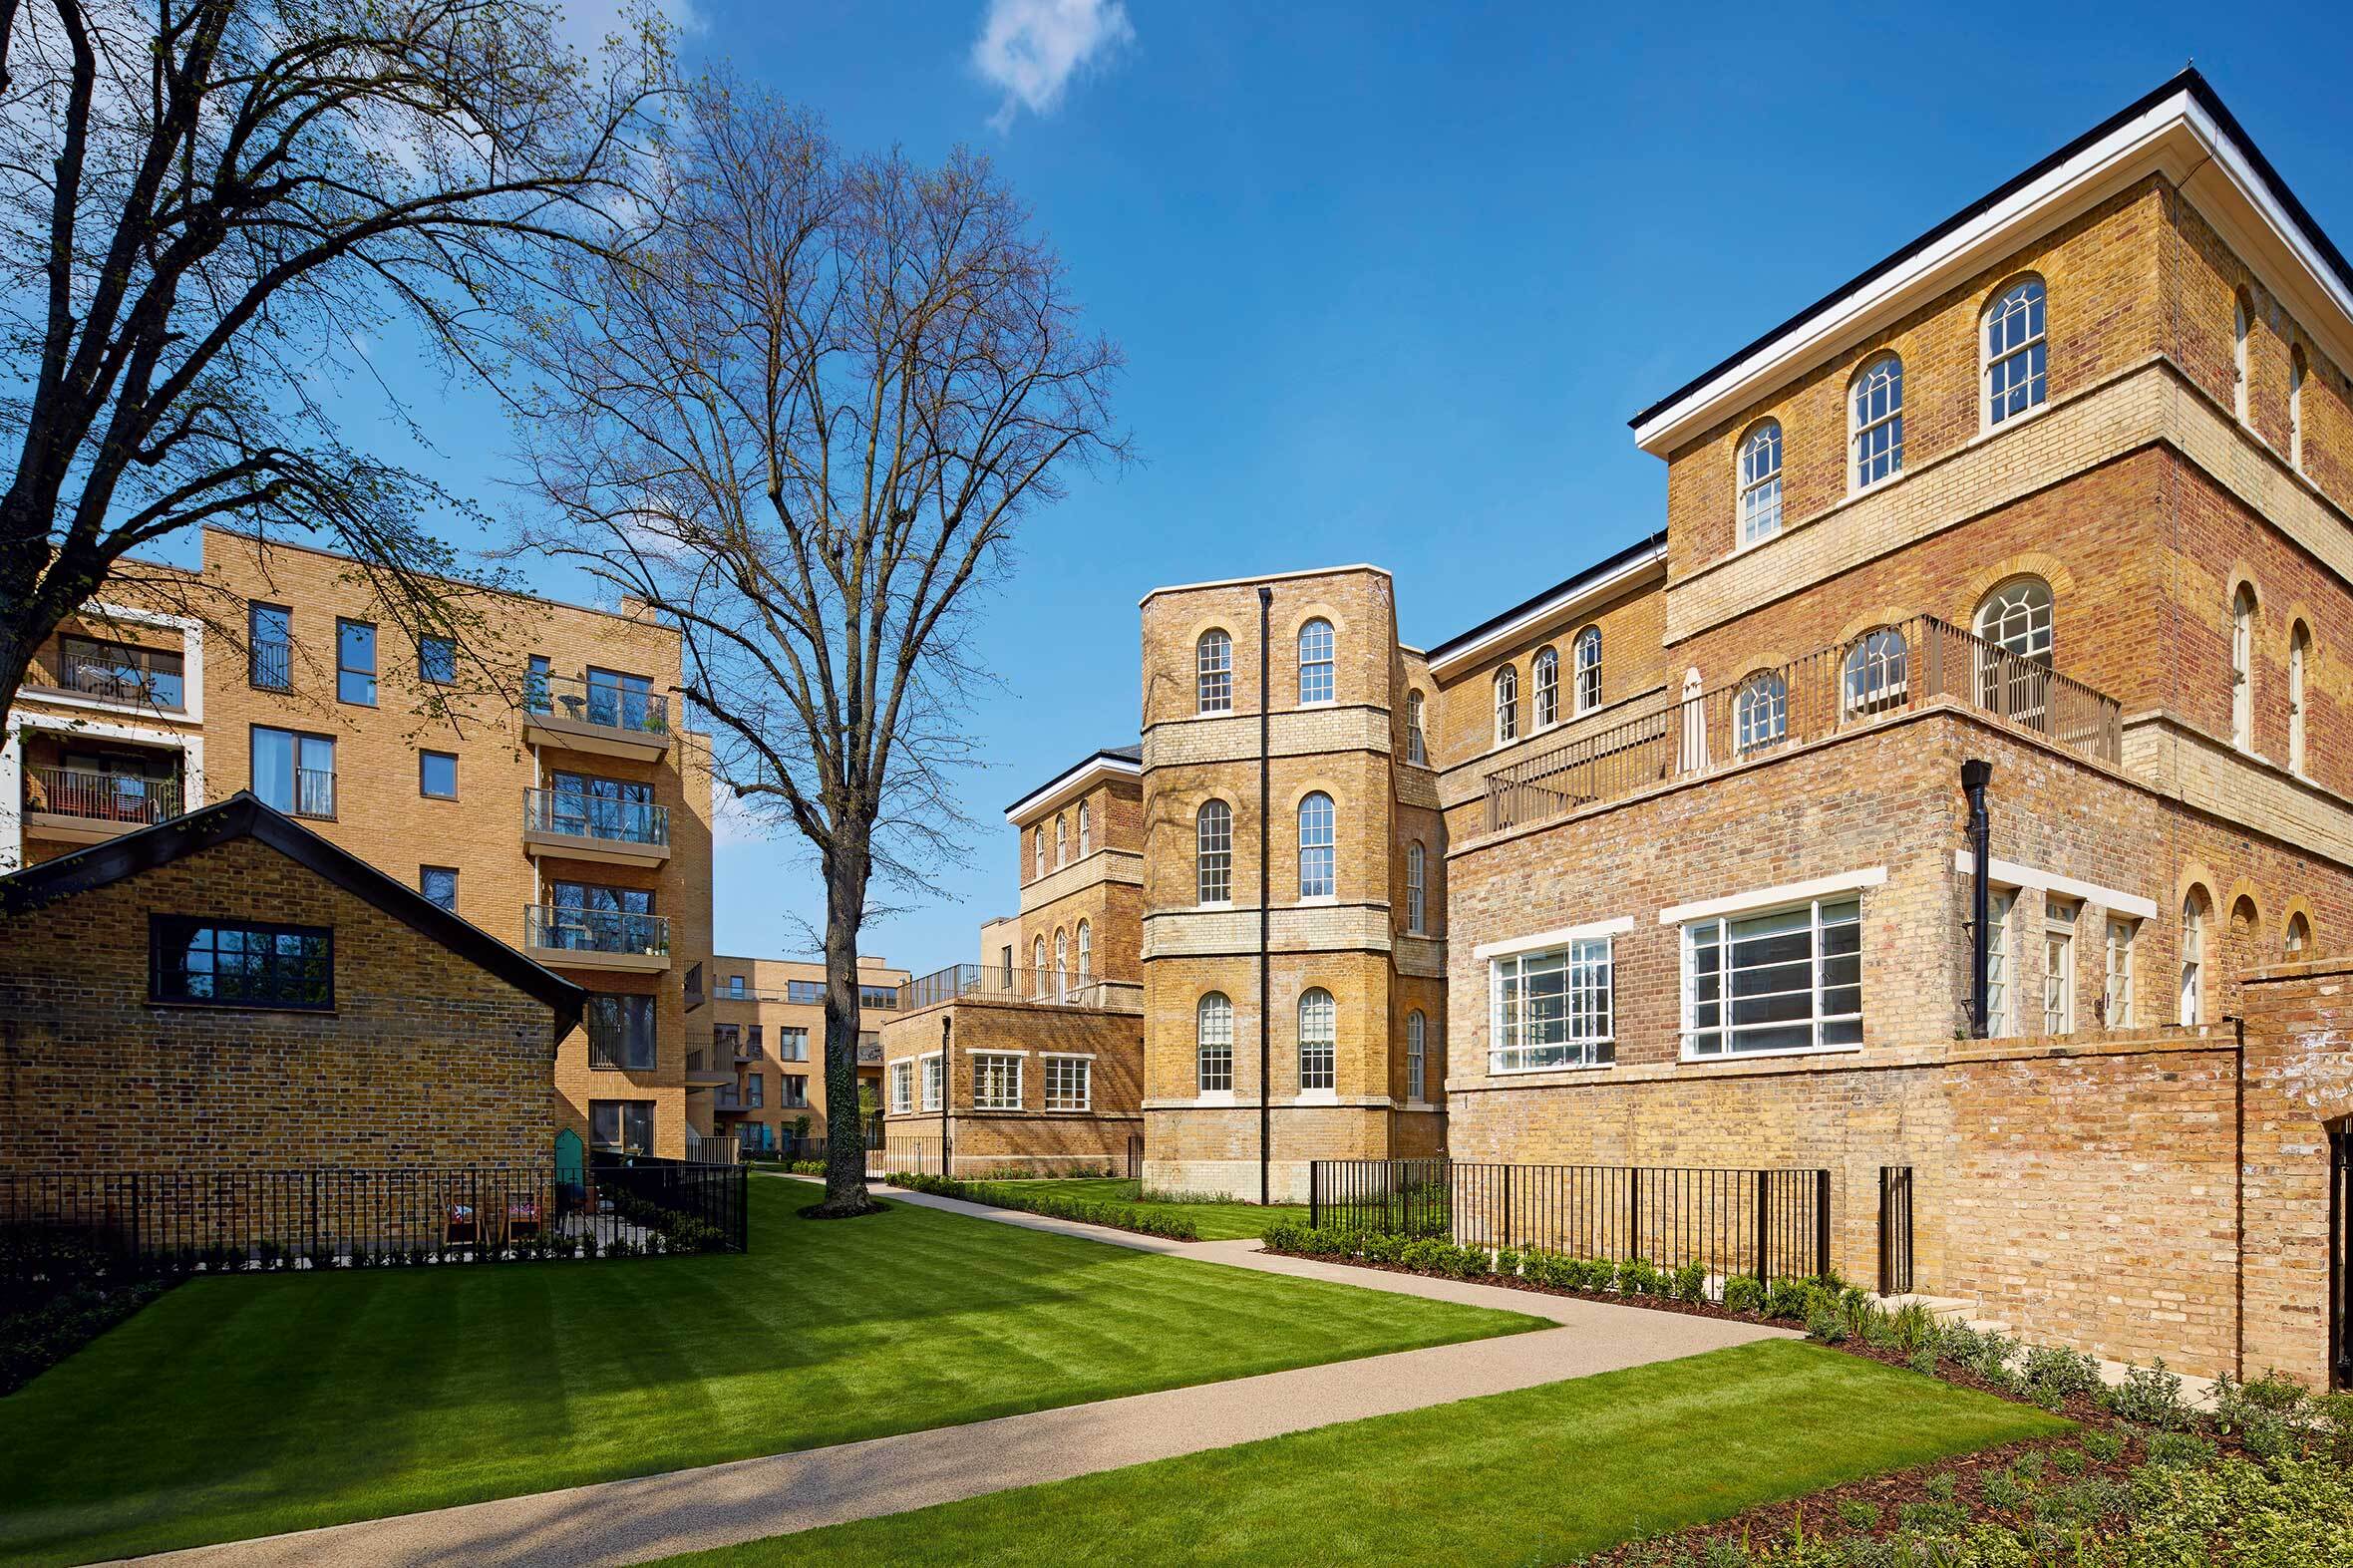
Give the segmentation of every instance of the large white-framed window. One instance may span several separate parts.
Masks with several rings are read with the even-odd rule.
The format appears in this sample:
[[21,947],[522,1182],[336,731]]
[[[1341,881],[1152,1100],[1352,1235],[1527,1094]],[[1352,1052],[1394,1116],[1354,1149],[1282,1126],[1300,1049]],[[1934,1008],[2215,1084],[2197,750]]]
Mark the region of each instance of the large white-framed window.
[[1515,667],[1508,664],[1499,669],[1494,679],[1494,731],[1496,744],[1500,746],[1512,743],[1517,739],[1517,676]]
[[1908,693],[1908,648],[1901,632],[1889,626],[1865,632],[1849,647],[1843,666],[1842,693],[1845,712],[1850,718],[1863,717],[1903,707]]
[[974,1052],[970,1058],[973,1081],[973,1100],[976,1110],[1019,1110],[1022,1104],[1022,1056],[1013,1054]]
[[1196,644],[1196,712],[1203,714],[1231,712],[1233,689],[1232,651],[1230,636],[1222,630],[1213,628],[1202,633]]
[[2054,638],[2053,596],[2047,583],[2038,576],[2021,576],[2001,583],[1980,602],[1975,619],[1975,636],[2011,654],[2046,664],[2051,662]]
[[1315,790],[1302,798],[1298,808],[1298,840],[1299,894],[1301,898],[1327,898],[1336,895],[1334,806],[1330,795]]
[[1426,1017],[1419,1009],[1409,1012],[1407,1019],[1407,1099],[1410,1104],[1426,1103]]
[[1298,635],[1298,699],[1301,705],[1329,703],[1335,699],[1334,633],[1330,621],[1313,617],[1302,626]]
[[925,1111],[936,1111],[941,1108],[943,1082],[943,1059],[939,1053],[935,1052],[920,1058],[922,1078],[922,1098],[921,1109]]
[[1745,548],[1762,542],[1779,533],[1782,522],[1782,430],[1777,421],[1765,420],[1751,430],[1739,446],[1737,463],[1738,482],[1737,511],[1740,547]]
[[1604,1066],[1614,1062],[1613,937],[1606,935],[1566,939],[1557,946],[1492,957],[1490,1073],[1498,1074]]
[[1066,815],[1058,814],[1055,819],[1054,828],[1055,860],[1057,869],[1068,864],[1068,823]]
[[2252,684],[2254,629],[2257,605],[2251,585],[2241,582],[2234,591],[2231,606],[2231,703],[2233,744],[2243,750],[2252,750],[2254,706]]
[[1786,737],[1788,700],[1786,680],[1777,671],[1765,671],[1749,676],[1736,691],[1734,702],[1734,730],[1736,750],[1742,754],[1756,752],[1778,743]]
[[1559,716],[1558,663],[1556,650],[1548,646],[1539,650],[1531,663],[1532,699],[1531,723],[1534,729],[1540,731],[1556,723]]
[[1861,1043],[1860,899],[1849,896],[1812,900],[1761,913],[1701,919],[1683,925],[1683,1054],[1687,1060],[1713,1060],[1747,1055],[1854,1048]]
[[1206,905],[1229,903],[1231,896],[1232,823],[1230,807],[1222,800],[1212,799],[1203,803],[1196,814],[1196,902]]
[[1986,1025],[1988,1037],[2001,1038],[2014,1034],[2013,958],[2015,891],[1997,888],[1990,890],[1987,953]]
[[2205,906],[2198,892],[2192,889],[2184,902],[2178,1001],[2178,1022],[2184,1026],[2193,1026],[2203,1021]]
[[1422,692],[1414,691],[1408,694],[1407,725],[1407,750],[1409,763],[1419,766],[1427,766],[1428,760],[1425,726],[1425,700]]
[[2289,455],[2291,466],[2301,471],[2304,466],[2304,392],[2308,371],[2308,363],[2303,347],[2299,343],[2290,352],[2289,416],[2290,436]]
[[1317,986],[1303,993],[1298,1004],[1298,1080],[1301,1093],[1330,1092],[1335,1088],[1336,1054],[1336,1007],[1331,993]]
[[2307,685],[2311,638],[2309,627],[2299,619],[2291,629],[2288,658],[2287,689],[2289,712],[2289,735],[2288,760],[2290,771],[2302,777],[2307,771],[2308,720],[2307,715]]
[[2246,295],[2241,290],[2234,299],[2233,344],[2233,405],[2236,418],[2243,424],[2250,422],[2249,361],[2249,342],[2251,326],[2251,307]]
[[1082,801],[1076,809],[1078,852],[1082,859],[1091,852],[1091,815],[1088,803]]
[[1091,1107],[1091,1081],[1092,1059],[1084,1055],[1064,1055],[1048,1053],[1043,1058],[1045,1108],[1050,1111],[1088,1111]]
[[2101,1004],[2101,1020],[2104,1027],[2114,1029],[2131,1028],[2134,1014],[2136,921],[2112,915],[2107,921],[2104,956],[2104,980]]
[[1598,626],[1588,626],[1578,633],[1572,644],[1574,672],[1574,711],[1580,715],[1598,709],[1602,700],[1602,635]]
[[2046,289],[2040,277],[2027,277],[2011,285],[1988,306],[1984,318],[1984,422],[1987,429],[2045,404],[2047,397]]
[[911,1113],[914,1107],[914,1064],[910,1061],[899,1061],[891,1065],[891,1104],[894,1111],[900,1113]]
[[2076,936],[2082,905],[2045,896],[2043,1000],[2043,1034],[2062,1035],[2073,1033],[2076,1026]]
[[1849,473],[1850,489],[1858,491],[1902,472],[1904,442],[1901,361],[1891,352],[1870,361],[1853,380],[1850,402]]
[[1233,1028],[1231,1003],[1223,993],[1209,992],[1196,1005],[1196,1077],[1198,1092],[1204,1095],[1230,1093],[1233,1087]]
[[1408,844],[1406,872],[1407,912],[1407,929],[1410,934],[1426,934],[1426,852],[1423,844],[1417,840]]

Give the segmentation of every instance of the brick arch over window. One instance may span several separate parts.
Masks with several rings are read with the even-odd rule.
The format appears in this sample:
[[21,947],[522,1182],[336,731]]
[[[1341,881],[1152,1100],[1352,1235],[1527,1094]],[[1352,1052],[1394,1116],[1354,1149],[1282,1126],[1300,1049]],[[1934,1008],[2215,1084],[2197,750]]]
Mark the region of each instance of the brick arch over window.
[[1987,564],[1963,580],[1961,590],[1946,602],[1945,619],[1965,629],[1972,628],[1977,609],[1997,587],[2018,578],[2038,577],[2051,589],[2055,618],[2064,615],[2078,590],[2077,579],[2064,559],[2044,551],[2022,551]]
[[[2289,961],[2308,960],[2319,956],[2321,932],[2308,900],[2300,894],[2288,899],[2281,910],[2279,958]],[[2300,949],[2290,946],[2299,936],[2302,943]]]
[[2265,924],[2260,905],[2250,886],[2242,882],[2231,894],[2225,926],[2225,973],[2213,995],[2223,1004],[2218,1012],[2209,1010],[2208,1018],[2235,1017],[2240,1014],[2240,990],[2246,973],[2273,960],[2265,936]]

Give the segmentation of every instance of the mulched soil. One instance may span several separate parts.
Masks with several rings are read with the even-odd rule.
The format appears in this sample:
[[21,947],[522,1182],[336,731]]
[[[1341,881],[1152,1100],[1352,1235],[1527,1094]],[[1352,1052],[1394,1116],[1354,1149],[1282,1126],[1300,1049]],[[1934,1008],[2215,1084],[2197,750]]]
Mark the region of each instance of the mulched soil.
[[1664,1297],[1622,1295],[1615,1292],[1594,1292],[1557,1287],[1516,1277],[1490,1275],[1464,1277],[1436,1274],[1402,1265],[1261,1247],[1262,1250],[1313,1261],[1426,1278],[1458,1279],[1460,1283],[1480,1285],[1593,1302],[1604,1305],[1637,1307],[1642,1309],[1788,1329],[1802,1327],[1786,1320],[1772,1319],[1757,1313],[1735,1312],[1712,1303],[1688,1303]]

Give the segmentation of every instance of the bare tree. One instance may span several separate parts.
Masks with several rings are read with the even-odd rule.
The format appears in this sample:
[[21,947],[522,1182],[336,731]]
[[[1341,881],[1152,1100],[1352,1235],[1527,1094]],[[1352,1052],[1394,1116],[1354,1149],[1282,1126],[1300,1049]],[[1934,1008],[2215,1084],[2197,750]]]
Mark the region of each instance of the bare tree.
[[521,0],[0,0],[0,321],[15,367],[0,389],[0,434],[18,453],[0,499],[0,712],[13,702],[38,646],[111,576],[238,636],[185,574],[142,572],[131,552],[209,518],[322,539],[351,553],[410,635],[462,633],[468,602],[446,586],[463,568],[422,517],[455,501],[430,477],[351,450],[317,389],[367,377],[363,342],[403,318],[454,366],[481,366],[484,321],[559,253],[609,251],[644,222],[632,169],[655,128],[646,113],[670,87],[665,32],[643,17],[590,61],[560,46],[555,6]]
[[963,719],[974,676],[963,647],[977,591],[1003,569],[1017,522],[1060,492],[1071,468],[1126,457],[1107,408],[1119,352],[1081,326],[1061,264],[984,158],[960,151],[932,169],[899,156],[844,157],[814,122],[770,96],[715,79],[690,90],[659,194],[668,225],[634,254],[570,268],[572,309],[531,319],[524,344],[540,393],[521,429],[546,517],[522,530],[518,547],[563,555],[674,620],[685,636],[686,697],[712,731],[715,784],[768,823],[805,838],[825,876],[827,1213],[867,1209],[855,1060],[858,944],[875,879],[919,891],[939,858],[961,852],[949,772],[970,753]]

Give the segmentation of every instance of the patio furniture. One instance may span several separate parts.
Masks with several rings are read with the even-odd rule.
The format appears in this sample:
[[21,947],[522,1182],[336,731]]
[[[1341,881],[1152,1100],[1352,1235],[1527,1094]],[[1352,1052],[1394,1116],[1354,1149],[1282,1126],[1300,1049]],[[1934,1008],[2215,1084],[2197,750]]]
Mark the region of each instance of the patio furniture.
[[445,1234],[445,1246],[474,1246],[481,1240],[476,1207],[472,1203],[454,1202],[449,1206]]

